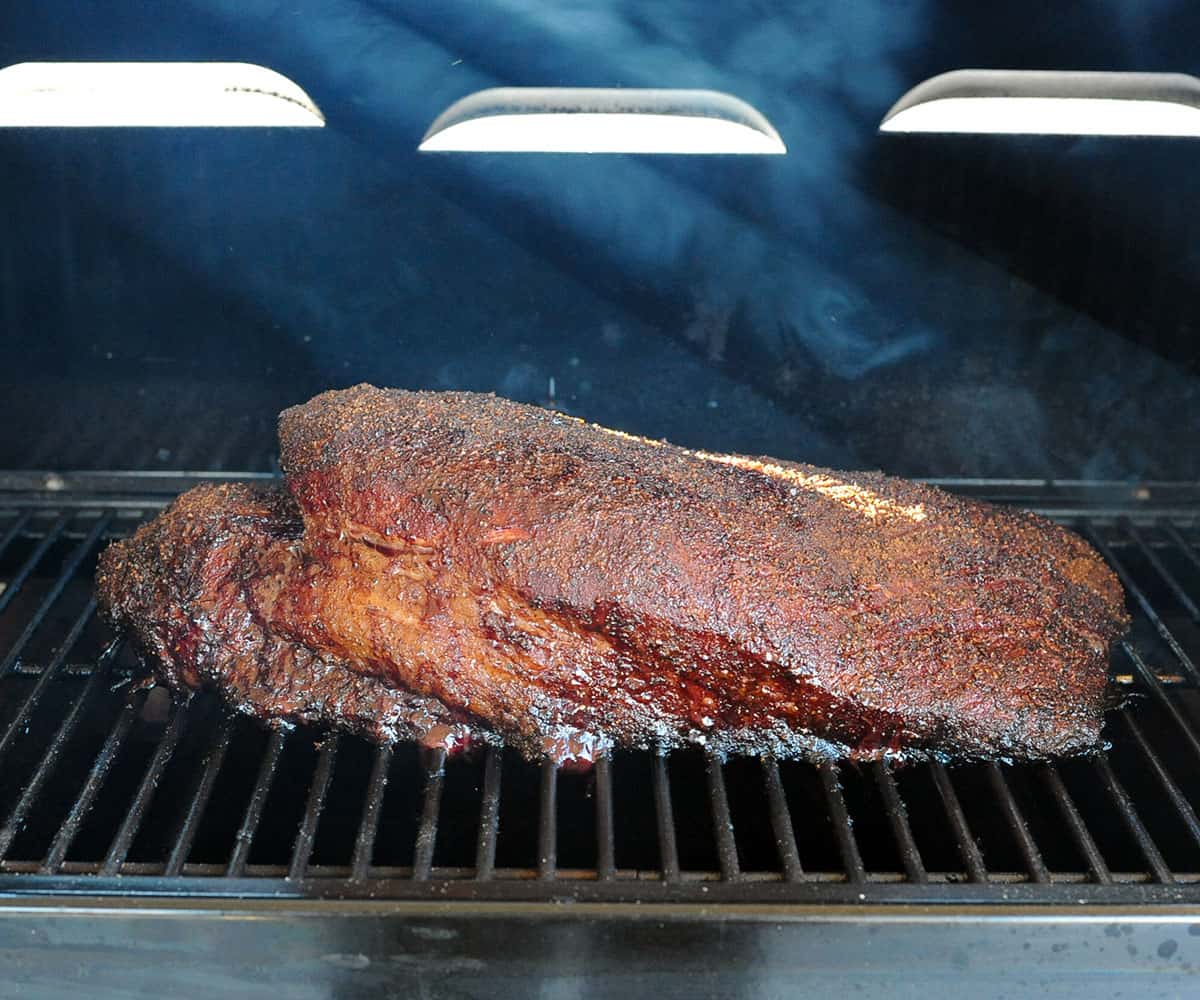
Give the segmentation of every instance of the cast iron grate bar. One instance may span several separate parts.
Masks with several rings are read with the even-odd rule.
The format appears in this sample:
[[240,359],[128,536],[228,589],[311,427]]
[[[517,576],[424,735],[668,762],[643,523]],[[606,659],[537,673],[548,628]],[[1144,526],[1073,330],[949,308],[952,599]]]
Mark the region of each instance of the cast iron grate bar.
[[1095,546],[1119,577],[1127,592],[1136,602],[1193,681],[1200,682],[1200,673],[1192,660],[1173,633],[1160,616],[1141,587],[1131,576],[1124,565],[1115,555],[1110,547],[1102,539],[1089,520],[1083,519],[1082,524],[1085,535]]
[[288,879],[295,880],[303,878],[307,872],[326,795],[336,760],[338,745],[338,736],[330,735],[321,746],[309,791],[305,811],[300,823],[293,847],[287,875]]
[[33,515],[32,509],[21,512],[0,538],[0,556],[1,558],[15,540],[26,528]]
[[1200,820],[1193,809],[1157,754],[1148,742],[1130,712],[1123,709],[1120,715],[1143,756],[1171,801],[1194,842],[1200,847]]
[[667,882],[677,882],[681,876],[666,754],[660,751],[654,754],[652,761],[652,775],[660,865],[663,880]]
[[911,830],[906,807],[901,797],[889,768],[882,762],[875,762],[872,766],[876,782],[882,796],[885,808],[908,880],[919,883],[927,883],[928,877],[919,850]]
[[437,828],[445,773],[446,752],[445,748],[436,748],[430,751],[426,762],[423,803],[414,850],[413,869],[413,879],[420,881],[429,880],[431,873],[436,843]]
[[114,761],[118,755],[139,712],[147,694],[145,689],[130,692],[118,718],[96,758],[85,782],[66,819],[59,828],[39,871],[43,874],[54,874],[58,872],[83,822],[89,813]]
[[613,816],[613,793],[610,757],[606,753],[597,759],[595,765],[595,788],[597,859],[596,872],[598,880],[607,881],[613,879],[616,873]]
[[988,875],[981,852],[973,836],[949,774],[940,762],[935,761],[929,766],[936,786],[943,803],[959,851],[962,858],[970,881],[975,882],[988,882]]
[[[73,551],[50,589],[39,604],[22,631],[0,663],[0,680],[4,677],[18,660],[26,645],[41,626],[47,615],[88,554],[98,541],[112,518],[111,513],[98,518],[92,529]],[[11,586],[0,598],[9,596],[14,591]]]
[[245,812],[235,840],[234,848],[231,854],[226,873],[229,877],[241,877],[244,873],[249,855],[286,741],[286,733],[279,728],[272,732],[263,756]]
[[545,759],[541,765],[540,774],[538,843],[537,852],[537,872],[539,879],[546,880],[553,879],[557,871],[557,790],[558,766],[552,759]]
[[723,764],[720,758],[713,754],[707,754],[705,767],[712,818],[717,847],[720,873],[723,880],[730,881],[740,879],[741,872],[732,817],[729,808]]
[[20,707],[0,738],[0,761],[24,729],[29,719],[75,645],[84,629],[90,622],[96,610],[95,601],[90,601],[71,625],[62,643],[50,661],[40,673],[37,680]]
[[143,776],[133,800],[126,812],[100,868],[100,874],[110,876],[118,874],[127,857],[128,853],[145,817],[158,786],[161,777],[173,754],[187,720],[187,708],[193,695],[187,694],[182,701],[173,702],[168,723]]
[[[54,584],[31,619],[31,625],[36,628],[47,608],[53,604],[91,549],[101,537],[112,520],[113,514],[106,513],[97,518],[92,528],[76,546],[58,574]],[[38,544],[0,596],[0,611],[2,611],[36,569],[51,547],[61,538],[70,537],[65,530],[74,516],[71,512],[61,514]]]
[[1190,722],[1184,717],[1175,701],[1171,698],[1155,673],[1131,644],[1124,640],[1119,643],[1119,647],[1131,662],[1137,675],[1158,705],[1163,708],[1172,719],[1184,741],[1196,759],[1197,764],[1200,764],[1200,742]]
[[1194,621],[1200,622],[1200,609],[1178,581],[1175,576],[1154,551],[1152,546],[1147,544],[1138,530],[1128,519],[1124,518],[1119,522],[1126,535],[1133,540],[1137,547]]
[[[67,680],[86,679],[81,691],[69,689],[65,718],[55,731],[0,832],[0,859],[6,859],[30,817],[56,799],[66,817],[50,837],[44,854],[5,861],[6,871],[72,879],[76,873],[225,876],[241,885],[277,870],[295,882],[310,874],[331,885],[344,879],[426,883],[433,879],[494,880],[500,809],[501,750],[489,747],[484,758],[474,868],[435,868],[439,832],[447,840],[450,820],[445,752],[422,755],[423,785],[411,869],[372,864],[393,752],[376,749],[354,845],[347,858],[309,868],[336,759],[336,738],[320,747],[294,843],[281,847],[279,864],[249,864],[256,842],[266,837],[268,800],[281,790],[285,735],[273,732],[256,761],[255,783],[248,800],[221,802],[219,774],[231,765],[233,721],[227,717],[190,785],[158,788],[190,717],[187,701],[175,703],[112,842],[95,846],[105,859],[90,866],[66,859],[83,848],[88,818],[115,786],[148,693],[133,689],[87,747],[88,756],[77,772],[73,765],[100,710],[98,694],[113,680],[117,647],[71,660],[73,649],[91,636],[96,603],[62,612],[87,559],[106,536],[125,534],[136,522],[88,496],[34,511],[17,507],[0,533],[0,553],[20,539],[31,539],[0,598],[0,609],[22,607],[23,620],[6,623],[16,637],[3,652],[0,671],[11,676],[0,693],[14,713],[0,732],[0,757],[19,748],[26,728]],[[1163,664],[1128,641],[1116,645],[1133,667],[1133,681],[1169,718],[1162,733],[1124,707],[1109,717],[1130,734],[1109,753],[1070,771],[1073,795],[1053,765],[1033,771],[1062,814],[1056,837],[1078,849],[1088,874],[1048,866],[1046,834],[1035,839],[1005,767],[986,763],[983,784],[968,783],[936,763],[929,769],[945,813],[934,821],[947,823],[969,881],[1001,886],[1024,881],[1064,891],[1085,878],[1100,886],[1191,887],[1199,876],[1190,868],[1173,872],[1163,852],[1186,836],[1188,846],[1200,847],[1200,809],[1182,778],[1200,762],[1200,723],[1192,719],[1190,681],[1200,680],[1200,658],[1184,615],[1200,624],[1191,568],[1200,569],[1200,556],[1184,522],[1104,513],[1104,520],[1070,515],[1120,577],[1141,622],[1156,633],[1151,646]],[[755,886],[910,883],[936,894],[962,877],[913,836],[918,817],[905,783],[881,761],[866,768],[884,807],[876,821],[855,827],[841,782],[837,764],[816,765],[842,871],[804,872],[800,855],[784,777],[792,774],[771,757],[759,761],[769,838],[731,810],[730,770],[718,757],[707,755],[704,772],[718,865],[680,866],[680,851],[707,826],[677,832],[670,783],[671,757],[647,756],[653,795],[645,800],[645,834],[657,835],[661,880],[686,894],[719,875],[732,898],[754,899]],[[615,789],[613,761],[607,756],[596,761],[591,778],[593,801],[585,810],[558,798],[558,767],[541,764],[535,854],[501,871],[507,879],[579,883],[638,884],[647,873],[617,869],[614,817],[626,828],[624,784]],[[158,796],[181,802],[179,826],[166,862],[129,864],[129,850]],[[1026,871],[989,872],[966,815],[986,800],[997,813]],[[194,841],[215,809],[240,810],[240,825],[227,859],[202,866],[186,862]],[[594,822],[595,870],[558,868],[558,825]],[[902,869],[867,870],[862,854],[891,842]],[[26,663],[25,652],[52,624],[57,633],[47,663]],[[1156,826],[1164,814],[1181,825],[1174,840]],[[1091,808],[1106,809],[1106,826],[1093,826]],[[1109,825],[1121,849],[1107,858],[1108,844]],[[39,594],[14,602],[36,584]],[[1158,653],[1159,637],[1171,651]]]
[[1136,842],[1149,867],[1150,872],[1158,883],[1173,883],[1175,880],[1164,860],[1158,847],[1142,822],[1132,801],[1114,772],[1106,756],[1099,756],[1094,763],[1103,783],[1125,826]]
[[[21,590],[25,583],[49,550],[60,537],[73,516],[69,511],[61,514],[47,530],[33,550],[26,558],[13,576],[7,581],[7,585],[0,595],[0,613],[2,613]],[[6,536],[7,541],[13,540]]]
[[1050,874],[1034,837],[1000,767],[994,762],[987,765],[989,780],[995,796],[1004,814],[1032,881],[1038,883],[1049,883]]
[[367,878],[370,869],[383,801],[386,791],[393,751],[391,745],[380,745],[375,748],[374,757],[359,827],[354,846],[351,864],[351,879],[358,881]]
[[772,830],[786,881],[793,882],[802,879],[803,872],[790,812],[782,782],[778,764],[774,757],[764,757],[762,761],[763,776],[768,799],[768,807]]
[[215,739],[206,757],[165,866],[164,875],[175,878],[181,874],[214,788],[233,734],[234,720],[232,716],[224,716],[222,720]]
[[1059,809],[1076,844],[1082,853],[1094,881],[1107,885],[1113,881],[1110,871],[1089,830],[1056,769],[1048,765],[1041,765],[1040,770],[1044,781],[1054,798]]
[[1176,545],[1181,552],[1191,561],[1196,568],[1200,571],[1200,552],[1179,530],[1172,520],[1164,518],[1159,520],[1158,524],[1163,529]]
[[476,880],[489,880],[494,874],[500,803],[502,751],[498,747],[489,746],[486,751],[475,860]]
[[57,765],[67,744],[83,716],[85,708],[103,680],[108,677],[108,667],[111,662],[111,656],[102,666],[91,674],[83,689],[76,697],[69,713],[57,730],[49,748],[45,752],[38,767],[27,783],[0,832],[0,860],[4,859],[15,838],[26,822],[29,812],[44,784]]
[[866,871],[852,827],[851,819],[847,808],[841,786],[839,772],[836,766],[826,760],[817,765],[828,807],[834,834],[847,878],[852,883],[860,883],[866,880]]

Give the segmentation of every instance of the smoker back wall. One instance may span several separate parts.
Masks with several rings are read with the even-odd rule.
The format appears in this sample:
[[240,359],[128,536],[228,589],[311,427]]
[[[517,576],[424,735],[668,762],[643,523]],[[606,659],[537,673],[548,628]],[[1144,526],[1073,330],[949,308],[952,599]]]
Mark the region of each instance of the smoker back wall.
[[1188,302],[1194,279],[1189,261],[1197,220],[1187,211],[1178,211],[1179,201],[1194,198],[1193,180],[1183,162],[1192,143],[1175,140],[1112,141],[1103,139],[1002,136],[927,136],[882,144],[879,155],[864,165],[864,183],[886,202],[1041,289],[1056,300],[1195,372],[1199,361]]
[[[738,2],[699,20],[674,3],[647,13],[616,1],[600,5],[587,32],[568,14],[479,4],[365,6],[345,0],[301,6],[282,18],[270,4],[176,5],[149,24],[130,7],[80,3],[69,18],[24,0],[6,6],[0,63],[29,58],[238,58],[274,66],[310,89],[329,117],[325,130],[4,130],[0,283],[8,361],[0,375],[0,468],[271,469],[275,413],[321,389],[355,382],[492,391],[681,444],[917,475],[1197,478],[1200,462],[1186,435],[1200,417],[1191,311],[1197,173],[1191,143],[877,137],[874,127],[893,99],[922,77],[959,65],[1194,70],[1195,55],[1179,47],[1200,16],[1181,5],[1141,26],[1065,13],[1053,24],[1036,4],[1017,4],[1005,25],[940,4],[855,4],[772,13]],[[451,98],[492,83],[719,86],[754,102],[777,124],[792,149],[786,157],[423,157],[414,151],[424,128]]]
[[[1072,156],[1034,143],[976,156],[972,140],[882,146],[857,208],[821,249],[711,208],[714,195],[671,179],[671,192],[654,189],[641,162],[598,165],[558,158],[531,190],[584,184],[601,204],[617,186],[631,218],[660,196],[691,231],[691,250],[665,250],[652,265],[632,251],[624,275],[604,264],[585,225],[569,233],[546,226],[538,204],[513,204],[470,177],[436,175],[445,160],[423,161],[399,182],[333,135],[223,137],[72,134],[10,139],[9,173],[26,197],[11,207],[3,269],[7,363],[0,379],[0,468],[271,470],[278,410],[323,389],[364,381],[417,388],[493,391],[683,445],[785,457],[838,467],[881,467],[896,474],[1195,479],[1200,465],[1188,433],[1200,418],[1186,251],[1187,213],[1150,205],[1163,231],[1118,221],[1103,208],[1150,154]],[[301,163],[284,188],[263,193],[258,162]],[[754,187],[768,170],[719,162],[710,175]],[[329,177],[359,177],[367,190],[330,194]],[[709,244],[732,239],[754,251],[743,261]],[[328,232],[354,234],[346,253],[330,254]],[[135,197],[142,217],[129,222],[113,215]],[[301,226],[285,207],[294,201],[310,206]],[[604,234],[604,242],[637,240],[636,229]],[[1189,195],[1163,180],[1160,201]],[[512,167],[487,162],[492,177]]]

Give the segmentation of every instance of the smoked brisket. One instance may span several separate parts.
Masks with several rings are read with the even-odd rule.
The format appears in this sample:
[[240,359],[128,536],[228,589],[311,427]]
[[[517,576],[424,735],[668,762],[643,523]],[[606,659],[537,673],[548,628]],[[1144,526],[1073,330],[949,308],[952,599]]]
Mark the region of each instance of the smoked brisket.
[[410,738],[451,745],[473,734],[562,759],[591,757],[612,745],[669,747],[693,742],[723,752],[845,757],[1042,758],[1095,749],[1106,704],[1108,648],[1128,627],[1121,586],[1093,548],[1049,520],[875,473],[842,473],[784,461],[693,451],[590,425],[571,417],[485,395],[357,388],[325,393],[280,415],[280,444],[286,487],[199,487],[101,558],[99,600],[116,626],[134,631],[174,687],[214,686],[237,707],[263,717],[320,721],[387,740]]

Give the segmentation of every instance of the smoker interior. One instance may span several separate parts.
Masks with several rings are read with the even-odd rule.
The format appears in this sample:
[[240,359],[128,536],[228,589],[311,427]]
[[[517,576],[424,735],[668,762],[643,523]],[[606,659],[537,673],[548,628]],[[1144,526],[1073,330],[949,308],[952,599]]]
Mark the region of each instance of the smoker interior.
[[[792,996],[801,982],[818,995],[1032,995],[1191,995],[1200,964],[1200,392],[1195,141],[1027,136],[880,136],[877,125],[902,92],[932,75],[963,67],[1197,72],[1197,4],[968,4],[934,1],[523,4],[512,0],[190,0],[150,6],[118,0],[9,0],[0,6],[0,67],[27,60],[236,60],[273,68],[302,86],[326,116],[324,129],[0,129],[0,597],[0,979],[23,995],[359,996]],[[98,552],[198,481],[277,476],[276,416],[282,408],[361,381],[407,389],[484,391],[685,446],[943,481],[952,490],[1044,512],[1090,536],[1124,580],[1135,629],[1114,650],[1106,754],[1047,765],[852,765],[622,752],[586,771],[557,770],[495,749],[446,758],[303,730],[272,732],[200,694],[183,704],[141,685],[137,652],[96,620],[91,579]],[[449,102],[491,86],[703,87],[742,97],[770,119],[789,149],[776,157],[423,155],[416,145]]]
[[1200,485],[950,481],[946,487],[1038,510],[1079,530],[1094,543],[1125,582],[1136,624],[1114,653],[1112,677],[1120,702],[1107,721],[1107,753],[1052,765],[847,765],[622,751],[582,772],[531,762],[495,749],[449,757],[405,744],[379,748],[353,737],[271,729],[228,713],[209,695],[172,702],[164,689],[141,685],[136,652],[98,622],[90,583],[98,552],[109,539],[125,536],[195,477],[9,473],[0,502],[0,790],[0,892],[342,899],[601,900],[632,902],[1200,902],[1200,673]]

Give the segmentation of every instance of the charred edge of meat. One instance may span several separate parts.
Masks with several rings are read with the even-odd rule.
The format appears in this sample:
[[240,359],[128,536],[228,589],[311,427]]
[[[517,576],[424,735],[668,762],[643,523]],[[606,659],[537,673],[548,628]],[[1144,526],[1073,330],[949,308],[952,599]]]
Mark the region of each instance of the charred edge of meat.
[[281,486],[204,485],[184,494],[154,521],[141,527],[131,538],[113,543],[100,556],[97,578],[98,599],[105,619],[118,631],[131,633],[152,662],[155,675],[175,692],[212,689],[234,710],[277,725],[322,724],[381,742],[412,741],[459,750],[472,743],[495,742],[495,737],[485,728],[429,698],[394,687],[347,664],[272,634],[251,610],[246,591],[261,579],[259,561],[273,545],[292,545],[300,535],[300,520],[290,497]]
[[[281,459],[306,521],[306,543],[352,562],[335,544],[370,538],[434,548],[466,579],[427,583],[458,594],[469,586],[510,593],[539,619],[581,639],[589,629],[623,648],[621,657],[602,658],[599,675],[638,678],[637,669],[673,676],[702,695],[677,712],[661,701],[650,720],[570,689],[571,671],[532,661],[538,643],[510,641],[502,657],[484,656],[474,677],[432,690],[451,704],[461,694],[506,732],[527,739],[564,716],[635,746],[652,738],[686,742],[733,741],[744,751],[752,741],[689,726],[688,719],[714,717],[719,728],[742,729],[722,708],[745,713],[743,674],[768,663],[767,674],[794,687],[808,683],[829,694],[829,708],[815,726],[796,716],[781,721],[799,740],[846,731],[851,754],[881,728],[868,717],[885,709],[905,720],[896,730],[914,754],[934,744],[959,756],[1048,757],[1098,746],[1109,644],[1129,626],[1119,582],[1093,549],[1068,530],[1029,513],[1005,510],[876,473],[841,473],[795,463],[692,451],[583,424],[573,418],[470,393],[416,393],[361,386],[325,394],[280,415]],[[363,629],[348,614],[326,639],[359,647]],[[494,698],[496,681],[512,674],[526,682],[517,699]],[[651,637],[665,632],[676,638],[674,656],[657,658]],[[766,732],[782,720],[765,708],[743,730]],[[401,684],[412,676],[381,647],[378,660]],[[707,663],[719,668],[712,684],[695,676]],[[617,610],[613,625],[595,610],[604,601]],[[725,704],[712,713],[703,702],[714,691]],[[460,623],[460,634],[480,628],[475,618]]]

